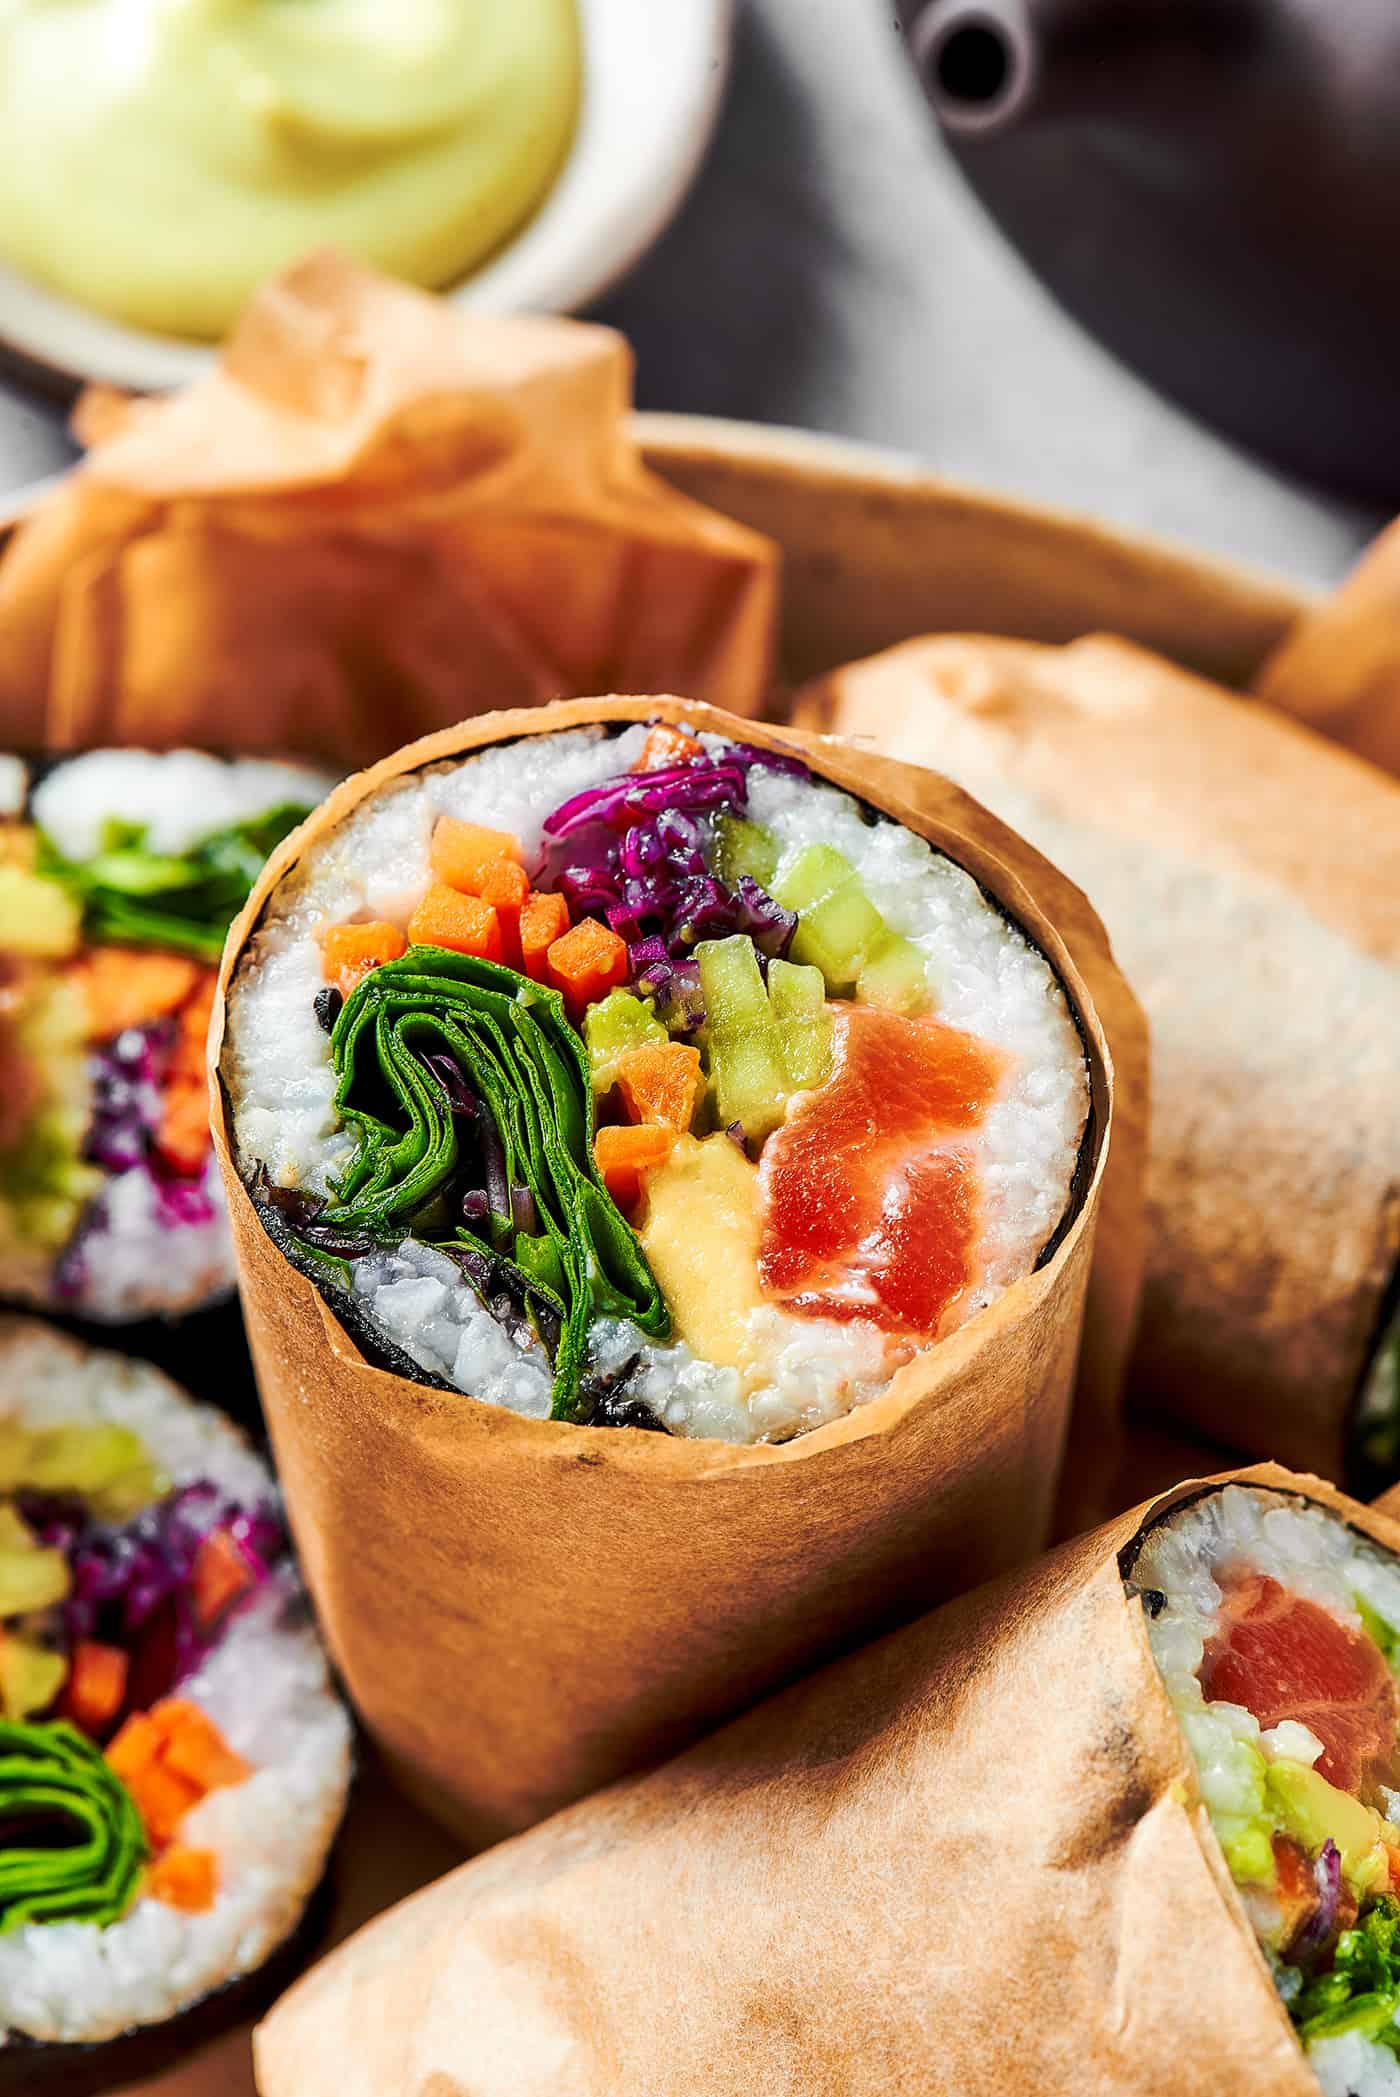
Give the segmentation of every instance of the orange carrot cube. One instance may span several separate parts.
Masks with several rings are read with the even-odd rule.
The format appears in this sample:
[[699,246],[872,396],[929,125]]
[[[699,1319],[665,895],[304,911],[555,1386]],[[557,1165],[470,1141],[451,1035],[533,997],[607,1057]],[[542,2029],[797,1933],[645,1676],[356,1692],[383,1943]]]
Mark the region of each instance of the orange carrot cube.
[[153,1848],[160,1849],[170,1842],[184,1816],[202,1795],[199,1786],[166,1767],[163,1762],[153,1762],[125,1780]]
[[143,1888],[148,1895],[184,1912],[205,1912],[213,1905],[218,1883],[217,1860],[213,1851],[180,1845],[167,1850],[151,1867],[146,1876]]
[[181,956],[136,948],[106,946],[88,949],[75,964],[71,973],[83,1000],[89,1038],[103,1041],[131,1027],[142,1026],[177,1011],[200,980],[201,970],[197,962]]
[[692,761],[705,755],[703,746],[698,740],[678,728],[657,722],[649,732],[633,770],[643,772],[662,769]]
[[615,932],[594,918],[583,918],[549,947],[546,962],[547,980],[563,994],[568,1012],[577,1025],[581,1021],[587,1007],[628,979],[628,952],[626,942]]
[[569,928],[569,913],[566,899],[561,894],[532,892],[521,910],[519,926],[523,972],[537,982],[547,981],[547,951]]
[[128,1673],[128,1656],[121,1649],[95,1641],[79,1640],[70,1653],[69,1672],[60,1705],[61,1715],[71,1720],[92,1736],[98,1737],[116,1716],[125,1698]]
[[129,1784],[155,1761],[163,1741],[162,1729],[148,1713],[133,1713],[124,1723],[105,1751],[105,1759],[117,1775]]
[[408,934],[411,944],[436,946],[496,963],[502,962],[504,950],[500,919],[495,909],[481,898],[435,881],[417,906],[409,922]]
[[512,835],[462,821],[449,816],[441,816],[435,824],[430,845],[430,864],[436,880],[459,891],[479,896],[484,893],[483,884],[491,868],[503,862],[521,865],[524,855],[520,840]]
[[403,932],[391,922],[373,922],[333,926],[321,936],[323,973],[327,981],[336,985],[347,999],[370,970],[404,955],[408,943]]
[[197,1549],[192,1570],[192,1590],[195,1618],[202,1629],[209,1629],[253,1582],[253,1572],[235,1540],[226,1529],[216,1528],[205,1535]]
[[692,1045],[673,1041],[659,1044],[647,1044],[624,1053],[619,1060],[617,1080],[624,1109],[632,1123],[660,1126],[685,1134],[691,1126],[702,1080],[700,1050]]
[[667,1162],[677,1137],[674,1129],[651,1125],[608,1126],[598,1129],[595,1139],[595,1159],[604,1184],[615,1203],[625,1213],[630,1213],[640,1201],[644,1172]]
[[251,1773],[251,1766],[227,1744],[215,1723],[196,1704],[181,1703],[181,1723],[167,1741],[160,1765],[163,1769],[196,1787],[201,1795],[245,1780]]
[[529,894],[529,883],[523,867],[514,861],[502,859],[490,867],[484,875],[480,892],[481,900],[495,909],[500,923],[505,965],[519,970],[522,958],[520,927],[521,916]]

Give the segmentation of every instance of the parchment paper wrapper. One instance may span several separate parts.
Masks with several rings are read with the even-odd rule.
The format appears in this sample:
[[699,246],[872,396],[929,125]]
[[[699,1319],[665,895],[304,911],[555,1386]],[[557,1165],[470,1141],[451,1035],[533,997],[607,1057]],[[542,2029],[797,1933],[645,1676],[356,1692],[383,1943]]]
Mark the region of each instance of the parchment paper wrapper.
[[1246,1457],[1269,1455],[1337,1477],[1347,1464],[1349,1411],[1378,1335],[1387,1283],[1400,1256],[1400,791],[1384,776],[1298,727],[1122,643],[1094,638],[1060,650],[998,640],[946,638],[912,643],[835,674],[799,699],[798,718],[939,766],[985,800],[1080,881],[1100,911],[1151,1023],[1154,1103],[1148,1194],[1148,1271],[1131,1387],[1134,1401]]
[[1253,687],[1258,696],[1393,773],[1400,773],[1400,525],[1397,521],[1377,538],[1340,589],[1299,621],[1264,665]]
[[[456,1872],[374,1922],[291,1989],[254,2037],[262,2097],[663,2097],[890,2097],[890,2093],[1035,2093],[1055,2097],[1318,2097],[1201,1805],[1194,1767],[1149,1650],[1140,1603],[1126,1596],[1118,1557],[1147,1520],[1192,1490],[1182,1486],[1009,1579],[961,1600],[790,1690],[661,1770],[582,1805]],[[1315,1481],[1267,1466],[1241,1475],[1265,1485],[1306,1491],[1394,1551],[1400,1528]]]
[[747,714],[757,711],[768,681],[776,599],[776,551],[766,539],[688,500],[646,471],[625,429],[632,361],[623,338],[601,327],[554,319],[482,317],[375,276],[328,252],[271,281],[253,300],[211,374],[165,401],[128,410],[101,394],[78,427],[105,440],[20,529],[0,566],[0,717],[21,747],[64,749],[104,743],[183,744],[314,754],[346,769],[475,711],[612,687],[676,689]]
[[[825,743],[753,729],[752,741],[803,749],[819,774],[875,803],[942,847],[1005,905],[1052,961],[1080,1017],[1091,1071],[1094,1115],[1078,1211],[1051,1258],[967,1326],[905,1368],[882,1398],[786,1446],[743,1447],[531,1420],[408,1381],[369,1365],[310,1283],[281,1259],[231,1165],[229,1112],[217,1075],[222,1006],[211,1029],[215,1140],[228,1186],[250,1343],[298,1547],[328,1641],[362,1717],[410,1793],[474,1843],[522,1826],[628,1769],[656,1760],[822,1657],[1022,1559],[1044,1541],[1062,1446],[1109,1137],[1113,1077],[1093,987],[1117,979],[1102,931],[1080,893],[946,781],[918,771],[900,775],[910,800],[893,793],[894,772]],[[679,719],[727,734],[745,732],[732,717],[676,700],[606,699],[498,716],[431,737],[345,784],[273,858],[225,950],[225,986],[272,887],[310,842],[397,775],[501,740],[599,720]],[[1099,1315],[1106,1326],[1132,1304],[1131,1241]]]

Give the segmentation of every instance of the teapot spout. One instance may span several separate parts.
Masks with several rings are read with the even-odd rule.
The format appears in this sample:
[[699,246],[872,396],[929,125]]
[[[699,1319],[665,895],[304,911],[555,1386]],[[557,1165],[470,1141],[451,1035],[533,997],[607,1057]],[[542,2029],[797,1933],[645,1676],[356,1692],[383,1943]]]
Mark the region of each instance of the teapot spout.
[[943,130],[955,136],[991,135],[1011,127],[1034,105],[1043,55],[1026,0],[934,0],[908,19],[906,35],[930,105]]
[[928,100],[944,131],[959,141],[990,138],[1045,117],[1088,116],[1143,117],[1198,101],[1214,102],[1230,74],[1227,62],[1245,57],[1256,39],[1260,18],[1258,0],[901,0],[901,23]]

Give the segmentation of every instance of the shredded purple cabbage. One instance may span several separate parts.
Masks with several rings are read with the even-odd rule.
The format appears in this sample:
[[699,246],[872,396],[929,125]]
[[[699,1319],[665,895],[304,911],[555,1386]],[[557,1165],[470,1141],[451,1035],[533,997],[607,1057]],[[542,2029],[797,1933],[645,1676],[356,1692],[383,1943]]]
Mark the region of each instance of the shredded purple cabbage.
[[112,1173],[123,1173],[145,1162],[159,1129],[162,1116],[161,1086],[175,1039],[174,1023],[167,1019],[125,1030],[93,1053],[93,1114],[84,1149],[85,1158]]
[[193,1567],[202,1541],[213,1529],[225,1530],[247,1567],[251,1580],[244,1599],[251,1599],[277,1572],[287,1556],[288,1540],[279,1512],[271,1501],[249,1508],[225,1498],[213,1483],[201,1480],[181,1488],[123,1525],[112,1525],[92,1519],[80,1499],[35,1493],[17,1495],[19,1512],[43,1545],[62,1550],[70,1568],[71,1588],[59,1611],[67,1645],[93,1639],[122,1648],[129,1656],[128,1707],[146,1709],[193,1673],[225,1632],[227,1616],[203,1627],[196,1618],[192,1586]]
[[633,985],[656,998],[662,1019],[673,1009],[677,1022],[672,1031],[690,1031],[704,1022],[697,982],[678,974],[698,941],[747,933],[764,960],[785,956],[796,926],[795,914],[782,908],[751,876],[741,876],[733,891],[709,872],[710,815],[747,809],[748,773],[756,763],[807,778],[809,768],[797,757],[738,744],[718,757],[709,756],[647,773],[627,773],[573,796],[545,819],[545,859],[538,885],[564,894],[573,918],[589,915],[604,919],[629,945]]

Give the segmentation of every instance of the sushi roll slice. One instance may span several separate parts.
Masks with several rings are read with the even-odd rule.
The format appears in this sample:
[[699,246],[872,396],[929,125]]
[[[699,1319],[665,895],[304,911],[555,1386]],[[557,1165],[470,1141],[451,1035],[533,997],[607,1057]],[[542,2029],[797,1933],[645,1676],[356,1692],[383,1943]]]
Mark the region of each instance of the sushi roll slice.
[[1127,1567],[1146,1613],[1148,1640],[1194,1758],[1212,1827],[1289,2017],[1326,2097],[1377,2097],[1400,2089],[1400,1561],[1333,1512],[1297,1496],[1239,1485],[1193,1499],[1149,1530]]
[[14,758],[0,758],[0,1296],[108,1323],[187,1312],[229,1293],[235,1277],[223,1201],[208,1131],[205,1036],[223,938],[270,850],[324,793],[328,781],[313,772],[264,760],[225,761],[202,753],[107,750],[36,768]]
[[0,2090],[35,2096],[44,2088],[109,2087],[207,2032],[212,1997],[232,2001],[296,1934],[320,1880],[344,1809],[351,1772],[351,1734],[298,1583],[271,1474],[230,1423],[142,1363],[85,1349],[32,1320],[4,1319],[0,1333]]
[[[886,2096],[895,2090],[975,2097],[1393,2097],[1400,2075],[1400,1527],[1314,1479],[1267,1467],[1174,1491],[804,1680],[661,1768],[572,1808],[371,1921],[280,2000],[254,2039],[262,2097],[393,2097],[402,2090],[470,2090],[474,2097],[547,2097],[566,2068],[570,2097]],[[561,2001],[586,2005],[561,2038]]]
[[750,1444],[786,1441],[876,1399],[917,1354],[945,1340],[1043,1261],[1072,1211],[1090,1097],[1085,1052],[1066,993],[1045,956],[965,871],[905,827],[814,776],[800,757],[646,719],[532,735],[395,778],[314,842],[272,894],[231,987],[222,1074],[233,1109],[238,1167],[268,1230],[378,1362],[419,1381],[532,1417]]

